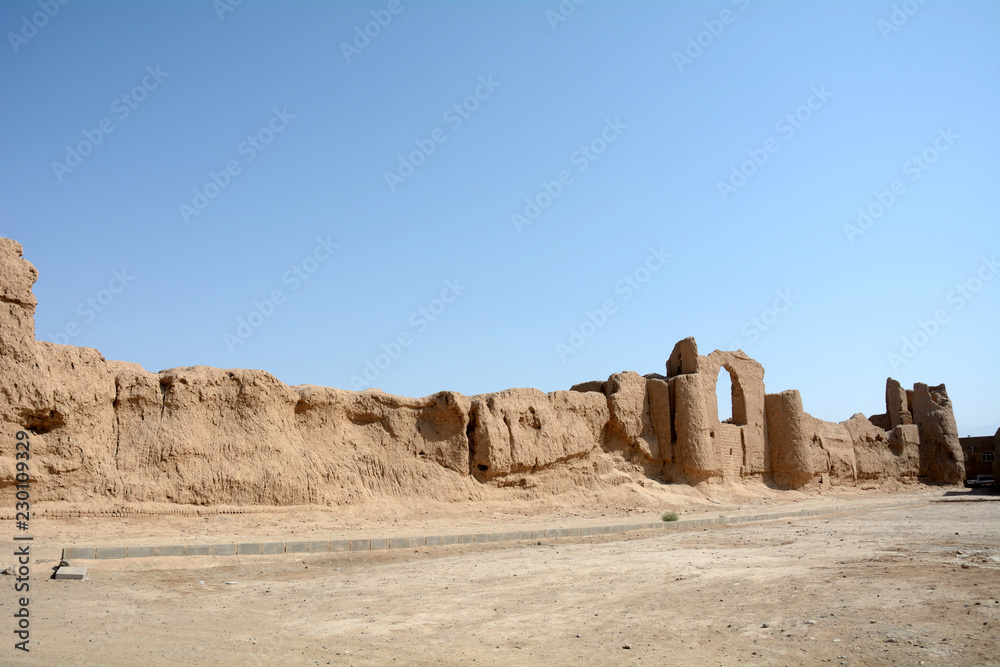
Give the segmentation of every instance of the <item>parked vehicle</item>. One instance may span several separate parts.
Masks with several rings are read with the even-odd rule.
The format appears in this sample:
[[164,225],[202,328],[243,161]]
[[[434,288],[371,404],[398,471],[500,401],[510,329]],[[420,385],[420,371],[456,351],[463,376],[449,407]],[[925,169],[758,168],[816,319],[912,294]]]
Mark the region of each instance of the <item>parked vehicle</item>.
[[975,477],[965,480],[964,485],[968,488],[978,488],[990,486],[994,485],[994,476],[990,475],[980,475]]

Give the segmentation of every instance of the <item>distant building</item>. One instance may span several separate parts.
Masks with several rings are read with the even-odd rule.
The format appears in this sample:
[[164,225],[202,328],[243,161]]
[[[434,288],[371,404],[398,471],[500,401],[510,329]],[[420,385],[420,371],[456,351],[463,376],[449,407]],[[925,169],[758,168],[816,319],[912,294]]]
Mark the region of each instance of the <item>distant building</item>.
[[964,455],[966,475],[966,479],[981,475],[993,475],[995,470],[997,436],[990,435],[984,436],[960,437],[959,441]]

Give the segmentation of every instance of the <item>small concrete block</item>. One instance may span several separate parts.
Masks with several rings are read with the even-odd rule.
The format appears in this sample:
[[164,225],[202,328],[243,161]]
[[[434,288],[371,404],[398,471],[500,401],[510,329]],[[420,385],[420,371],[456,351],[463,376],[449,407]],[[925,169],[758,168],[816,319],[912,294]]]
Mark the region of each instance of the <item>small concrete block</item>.
[[579,532],[578,534],[581,536],[589,536],[593,534],[593,528],[589,526],[585,526],[577,529]]
[[70,547],[62,549],[62,559],[95,559],[96,548]]
[[[237,554],[237,544],[218,544],[216,545],[212,545],[211,550],[213,556],[232,556]],[[259,543],[258,546],[258,552],[259,554]]]
[[453,535],[443,535],[440,542],[444,545],[451,545],[457,543],[457,536]]
[[365,539],[354,539],[350,540],[350,549],[352,552],[359,551],[367,551],[371,549],[371,538]]
[[439,546],[443,544],[443,540],[442,536],[438,535],[424,537],[426,547],[427,546]]
[[327,543],[328,545],[328,550],[334,552],[347,551],[351,551],[351,540],[331,540]]
[[261,553],[272,555],[285,553],[285,543],[281,542],[273,542],[269,543],[261,543]]
[[237,545],[237,553],[240,555],[261,555],[261,543],[241,543]]
[[404,537],[395,537],[389,539],[389,548],[394,549],[408,548],[408,538]]
[[157,556],[181,556],[185,555],[185,548],[180,545],[169,545],[167,546],[160,546],[154,547],[156,557]]
[[569,537],[570,535],[570,529],[566,528],[561,528],[563,529],[559,529],[555,532],[557,532],[556,536],[559,537]]
[[370,550],[385,550],[390,548],[390,540],[387,538],[374,538],[370,540]]
[[511,531],[503,533],[503,541],[515,541],[521,539],[519,531]]
[[411,537],[407,538],[407,547],[418,547],[425,546],[426,542],[426,538],[422,536],[420,537]]
[[87,568],[81,567],[59,567],[56,571],[53,578],[63,580],[82,580],[86,576]]
[[490,542],[500,542],[505,541],[504,533],[490,533]]
[[105,548],[97,548],[95,555],[97,559],[112,559],[127,558],[127,552],[126,547],[107,547]]
[[558,537],[558,530],[556,529],[546,529],[544,532],[544,537],[549,538],[554,538]]
[[457,543],[462,544],[475,543],[475,534],[462,534],[457,536]]
[[490,542],[490,534],[486,533],[479,534],[475,534],[474,539],[475,543],[486,543]]
[[568,536],[575,537],[582,536],[582,529],[577,527],[568,529]]
[[285,543],[285,553],[306,553],[310,551],[310,543],[305,541],[299,541],[297,542],[289,542]]
[[331,551],[331,546],[329,541],[321,540],[308,541],[308,548],[310,553],[322,553]]
[[184,556],[204,556],[211,555],[211,545],[188,545],[184,547]]
[[545,536],[545,530],[531,530],[529,536],[530,539],[539,539]]
[[519,531],[518,534],[518,538],[516,539],[531,539],[532,537],[532,531]]
[[155,555],[155,548],[151,546],[141,547],[135,547],[131,546],[126,548],[128,557],[151,557]]

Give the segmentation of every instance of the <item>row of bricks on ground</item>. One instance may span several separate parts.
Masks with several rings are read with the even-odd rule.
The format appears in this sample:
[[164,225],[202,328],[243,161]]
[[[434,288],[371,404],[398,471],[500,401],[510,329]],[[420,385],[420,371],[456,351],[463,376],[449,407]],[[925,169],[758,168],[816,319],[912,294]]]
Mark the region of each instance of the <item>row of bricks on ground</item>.
[[601,535],[652,529],[673,529],[761,521],[827,513],[822,510],[802,510],[794,512],[685,520],[670,522],[655,522],[602,526],[489,533],[412,537],[374,538],[313,541],[173,546],[118,547],[68,547],[63,549],[63,559],[109,559],[163,556],[204,556],[271,555],[290,553],[315,553],[395,549],[462,544],[499,542],[530,539],[544,539]]

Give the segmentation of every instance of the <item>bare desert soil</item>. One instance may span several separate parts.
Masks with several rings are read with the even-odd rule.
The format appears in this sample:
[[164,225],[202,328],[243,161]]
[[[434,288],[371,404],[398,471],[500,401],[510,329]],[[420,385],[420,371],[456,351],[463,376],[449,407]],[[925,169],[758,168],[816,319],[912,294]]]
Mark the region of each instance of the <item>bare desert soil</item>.
[[[823,517],[670,532],[353,553],[269,556],[159,558],[75,562],[90,568],[86,581],[45,580],[55,562],[32,562],[30,654],[13,650],[13,578],[5,577],[0,603],[0,663],[60,665],[295,664],[320,665],[415,664],[667,664],[690,665],[915,664],[1000,665],[1000,503],[959,490],[928,490],[899,494],[853,494],[815,500],[792,494],[692,505],[683,518],[819,506],[848,510]],[[57,546],[186,543],[201,538],[307,539],[319,530],[326,538],[366,531],[373,537],[401,534],[391,515],[355,515],[347,523],[313,513],[277,513],[217,517],[36,519],[36,561],[58,558]],[[472,508],[455,518],[427,507],[402,512],[409,533],[458,532],[486,525],[572,526],[653,514],[647,509],[608,506],[575,513],[557,507],[533,514],[524,508],[490,512]],[[888,501],[908,505],[897,509],[872,509],[865,506]]]

